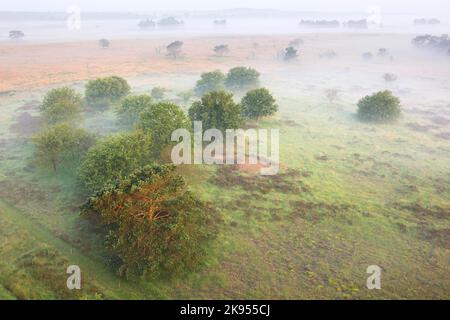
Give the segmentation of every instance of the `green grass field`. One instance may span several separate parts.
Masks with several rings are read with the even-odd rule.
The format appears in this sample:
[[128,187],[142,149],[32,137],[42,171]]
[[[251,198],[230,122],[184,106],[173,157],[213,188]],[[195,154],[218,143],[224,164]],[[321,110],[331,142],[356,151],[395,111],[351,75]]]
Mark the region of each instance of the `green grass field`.
[[[423,116],[435,104],[426,101],[415,114],[409,107],[398,123],[389,125],[372,125],[359,122],[355,117],[357,97],[363,96],[362,92],[349,93],[334,103],[327,103],[320,88],[306,90],[307,83],[275,75],[264,83],[278,99],[280,110],[275,117],[261,121],[259,127],[280,129],[280,175],[264,177],[229,166],[187,166],[183,172],[192,190],[219,210],[223,220],[204,270],[181,279],[150,281],[143,279],[121,279],[105,266],[102,241],[79,215],[79,207],[85,200],[78,195],[74,171],[62,170],[57,174],[38,167],[33,161],[33,147],[29,139],[34,127],[38,129],[37,106],[47,88],[0,98],[0,200],[0,299],[192,299],[218,298],[223,299],[375,299],[450,298],[449,250],[450,240],[450,141],[436,136],[449,130],[443,125],[426,132],[411,130],[411,124],[428,125],[434,114]],[[104,135],[118,130],[113,111],[100,114],[87,114],[82,125],[94,132]],[[72,264],[79,265],[82,272],[82,290],[69,291],[66,287],[66,267]],[[368,290],[366,286],[368,265],[379,265],[382,269],[382,290]],[[196,76],[181,74],[177,77],[183,85],[172,88],[171,98],[195,82]],[[136,91],[148,90],[148,83],[156,80],[142,76],[129,79]],[[403,95],[406,104],[421,94]],[[23,119],[25,111],[31,118]]]

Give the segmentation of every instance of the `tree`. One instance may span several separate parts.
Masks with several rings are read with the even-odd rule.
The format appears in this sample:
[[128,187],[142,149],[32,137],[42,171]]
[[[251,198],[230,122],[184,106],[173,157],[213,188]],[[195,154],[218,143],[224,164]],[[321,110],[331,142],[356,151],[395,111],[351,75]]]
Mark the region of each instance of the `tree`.
[[130,126],[134,125],[139,118],[140,113],[144,110],[152,106],[153,102],[152,98],[148,95],[131,95],[133,96],[128,96],[123,99],[118,107],[117,106],[116,113],[120,122],[125,125]]
[[138,170],[126,179],[122,179],[113,186],[104,189],[86,203],[81,214],[86,217],[93,217],[103,225],[106,246],[117,268],[118,273],[123,276],[138,275],[143,275],[148,278],[169,277],[179,276],[198,269],[202,265],[210,243],[216,236],[218,216],[216,212],[189,192],[182,177],[176,174],[174,166],[150,165]]
[[112,77],[98,78],[94,80],[90,80],[86,85],[85,95],[87,103],[91,106],[103,109],[118,101],[125,96],[130,92],[130,87],[125,79],[117,76],[110,76]]
[[165,92],[168,91],[164,88],[160,87],[154,87],[151,91],[151,96],[156,100],[161,100],[164,98]]
[[101,48],[108,48],[110,44],[110,41],[106,39],[102,38],[104,39],[100,39],[98,42]]
[[177,95],[183,102],[184,103],[188,103],[194,95],[194,91],[192,90],[186,90],[188,91],[183,91],[178,93]]
[[233,101],[233,94],[222,91],[214,91],[204,95],[201,100],[193,103],[188,113],[192,121],[202,121],[204,130],[211,128],[218,129],[224,131],[227,129],[235,129],[240,127],[243,123],[241,106]]
[[397,76],[394,74],[390,73],[386,73],[384,74],[383,75],[383,79],[385,80],[386,84],[389,83],[395,82],[397,80]]
[[240,67],[236,67],[228,71],[226,79],[226,87],[231,90],[243,90],[257,87],[259,84],[259,76],[260,76],[259,72],[254,69],[250,68]]
[[292,46],[291,46],[287,48],[286,47],[283,57],[285,61],[289,61],[294,60],[298,58],[298,50],[296,49]]
[[77,93],[73,89],[66,87],[59,88],[53,89],[46,94],[40,107],[40,111],[48,123],[52,124],[63,121],[72,121],[78,117],[83,107],[83,100],[81,95]]
[[251,90],[243,97],[241,103],[243,115],[247,118],[253,119],[257,119],[261,117],[268,116],[272,115],[278,111],[278,107],[274,98],[266,88],[261,88],[259,89]]
[[148,19],[142,20],[138,23],[139,28],[144,29],[153,28],[157,25],[156,24],[153,20],[146,18]]
[[21,39],[26,35],[22,32],[23,31],[18,30],[13,30],[9,32],[9,38],[12,39],[16,39],[14,40]]
[[208,92],[215,91],[219,91],[225,89],[225,82],[226,78],[224,74],[220,70],[216,70],[216,71],[204,73],[201,76],[200,80],[197,81],[196,86],[194,90],[197,96],[201,96]]
[[184,23],[184,22],[173,17],[166,17],[164,18],[163,18],[158,21],[158,25],[164,27],[182,26]]
[[327,99],[330,103],[332,103],[336,100],[338,99],[339,95],[339,91],[336,89],[328,89],[326,90],[325,91],[325,95]]
[[190,129],[191,125],[188,118],[180,107],[172,103],[163,102],[155,104],[141,112],[138,127],[146,133],[149,133],[153,141],[153,153],[155,157],[158,157],[164,148],[171,143],[171,135],[174,130],[181,128]]
[[167,51],[167,55],[172,57],[175,59],[181,55],[182,50],[183,42],[180,41],[176,41],[171,43],[166,47]]
[[218,56],[222,56],[228,53],[229,52],[229,48],[228,45],[222,44],[214,47],[214,51]]
[[384,122],[391,121],[396,119],[400,116],[401,112],[401,108],[400,101],[397,97],[393,96],[390,91],[382,91],[369,96],[367,96],[361,99],[358,103],[358,116],[361,120],[375,122]]
[[370,52],[366,52],[362,54],[362,58],[367,61],[372,59],[373,58],[373,54]]
[[152,162],[152,142],[151,136],[140,131],[128,133],[124,133],[111,136],[99,141],[89,150],[79,168],[78,173],[79,181],[86,191],[95,192],[101,190],[108,185],[114,184],[117,181],[126,177],[139,168]]
[[377,52],[378,56],[383,56],[381,57],[386,56],[387,56],[389,52],[388,51],[386,48],[379,48],[378,53]]
[[46,128],[41,132],[33,137],[33,141],[35,145],[35,156],[38,161],[46,165],[50,165],[55,172],[56,172],[60,164],[67,163],[75,161],[79,161],[93,144],[95,140],[93,136],[82,129],[74,128],[68,124],[65,123]]

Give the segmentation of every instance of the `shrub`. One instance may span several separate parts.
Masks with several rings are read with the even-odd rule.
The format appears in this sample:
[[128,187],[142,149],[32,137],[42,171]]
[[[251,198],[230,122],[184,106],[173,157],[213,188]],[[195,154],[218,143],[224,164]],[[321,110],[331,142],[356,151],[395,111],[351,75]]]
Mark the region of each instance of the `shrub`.
[[93,145],[95,140],[93,136],[82,129],[73,128],[68,124],[60,124],[46,128],[41,132],[33,137],[33,141],[35,145],[35,156],[38,161],[45,165],[50,165],[52,169],[56,172],[60,164],[78,161],[85,155],[89,148]]
[[257,87],[259,84],[259,76],[260,76],[259,72],[254,69],[250,68],[240,67],[235,67],[228,72],[226,79],[226,87],[232,90],[243,90]]
[[272,115],[277,112],[278,108],[275,100],[268,90],[264,88],[259,89],[251,90],[243,97],[241,103],[243,115],[248,118],[253,119],[257,119],[264,116],[268,116]]
[[391,121],[396,119],[400,116],[401,110],[400,100],[396,97],[392,95],[391,91],[382,91],[369,96],[367,96],[361,99],[358,103],[358,115],[360,119],[365,121],[382,122]]
[[140,113],[145,109],[149,108],[152,105],[153,101],[151,97],[147,95],[135,95],[131,96],[128,96],[123,99],[120,104],[116,109],[116,113],[120,122],[125,125],[130,126],[134,125],[139,118]]
[[91,106],[102,108],[105,108],[118,101],[125,96],[130,92],[130,87],[125,79],[121,78],[117,76],[110,76],[112,77],[100,78],[94,80],[90,80],[86,85],[86,89],[85,94],[87,103]]
[[202,121],[204,130],[211,128],[215,128],[223,131],[227,129],[235,129],[240,127],[243,122],[241,115],[241,106],[233,101],[233,94],[222,91],[214,91],[204,95],[201,99],[201,101],[194,102],[189,110],[189,116],[192,121]]
[[98,42],[100,47],[103,48],[108,48],[110,44],[110,41],[106,39],[102,38],[104,39],[100,39]]
[[63,87],[50,90],[45,96],[41,105],[40,110],[47,122],[52,124],[57,122],[74,120],[80,113],[82,109],[83,105],[82,95],[76,93],[73,89],[67,87]]
[[156,158],[165,147],[171,143],[171,135],[173,131],[179,128],[183,128],[190,129],[191,125],[188,118],[180,107],[172,103],[157,103],[146,109],[140,114],[140,118],[138,123],[138,127],[151,135],[153,142],[153,151]]
[[285,61],[287,61],[294,60],[298,58],[298,50],[296,49],[292,46],[289,47],[285,49],[283,57]]
[[103,190],[85,204],[82,214],[87,217],[95,216],[105,228],[105,241],[107,248],[118,265],[118,273],[123,276],[136,275],[143,275],[150,278],[179,276],[198,269],[206,256],[209,243],[217,235],[216,213],[187,190],[185,183],[182,177],[174,173],[174,166],[159,166],[153,165],[142,168],[116,184]]
[[86,190],[90,192],[96,192],[111,184],[127,176],[139,168],[152,162],[152,145],[150,136],[139,131],[129,133],[123,133],[108,137],[96,143],[88,152],[78,171],[79,180]]
[[218,45],[214,47],[214,51],[218,56],[222,56],[228,53],[229,52],[229,48],[228,45],[222,44],[223,45]]
[[219,91],[224,89],[225,85],[225,81],[226,77],[219,69],[215,71],[202,74],[200,80],[197,81],[196,86],[194,90],[197,96],[201,96],[208,92],[215,91]]

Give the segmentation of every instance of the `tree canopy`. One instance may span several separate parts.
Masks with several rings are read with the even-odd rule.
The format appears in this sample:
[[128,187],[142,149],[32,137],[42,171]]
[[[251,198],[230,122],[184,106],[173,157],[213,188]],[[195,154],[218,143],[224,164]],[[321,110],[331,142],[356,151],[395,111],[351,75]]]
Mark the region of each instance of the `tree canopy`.
[[40,107],[40,110],[47,122],[51,124],[63,121],[70,121],[76,119],[79,115],[83,107],[83,100],[81,95],[77,93],[73,89],[66,87],[62,87],[60,88],[52,89],[46,94]]
[[365,121],[382,122],[391,121],[397,119],[401,113],[401,109],[400,100],[396,97],[392,95],[392,92],[386,90],[384,91],[378,92],[370,96],[367,96],[361,99],[358,103],[358,115],[360,119]]
[[217,213],[187,190],[183,178],[175,173],[175,166],[150,165],[137,170],[126,178],[104,189],[86,203],[83,212],[84,216],[96,216],[104,227],[106,243],[119,274],[126,276],[131,275],[143,275],[153,278],[164,276],[174,276],[195,270],[201,265],[206,254],[208,245],[217,232]]
[[274,98],[266,88],[262,88],[249,91],[242,99],[241,103],[243,115],[247,118],[253,119],[257,119],[264,116],[268,116],[272,115],[277,112],[278,106]]
[[191,125],[189,119],[178,105],[166,102],[163,102],[152,105],[151,107],[147,108],[140,114],[140,118],[138,122],[138,128],[151,135],[153,142],[153,153],[155,157],[159,156],[162,150],[171,143],[171,135],[174,130],[181,128],[190,129]]
[[226,87],[231,90],[243,90],[253,88],[259,86],[259,76],[260,76],[259,72],[254,69],[250,68],[242,67],[236,67],[229,70],[226,79]]
[[139,118],[140,113],[144,110],[150,107],[153,103],[152,98],[148,95],[133,95],[123,98],[121,102],[116,109],[116,113],[118,117],[120,123],[125,125],[130,126],[134,125]]
[[225,83],[226,77],[219,69],[214,71],[201,74],[201,78],[197,81],[196,85],[195,90],[196,95],[201,96],[205,94],[212,91],[219,91],[225,89]]
[[96,107],[103,108],[107,108],[113,103],[118,101],[125,96],[130,92],[130,87],[125,79],[117,76],[110,76],[112,77],[98,78],[94,80],[90,80],[86,85],[85,95],[87,103],[91,106]]
[[90,192],[96,192],[111,184],[127,176],[142,166],[152,163],[152,145],[150,135],[139,131],[133,131],[135,132],[118,134],[105,138],[99,141],[89,150],[79,168],[78,173],[79,180],[86,190]]
[[93,136],[82,129],[72,127],[68,124],[64,123],[46,128],[32,138],[35,145],[35,156],[38,161],[47,166],[50,166],[56,172],[58,168],[61,164],[80,160],[85,155],[89,148],[93,145],[95,140]]
[[204,95],[200,101],[194,102],[189,110],[189,116],[192,121],[202,121],[204,130],[211,128],[215,128],[220,130],[233,129],[239,128],[243,124],[243,120],[241,116],[241,106],[233,101],[233,94],[222,91],[214,91]]

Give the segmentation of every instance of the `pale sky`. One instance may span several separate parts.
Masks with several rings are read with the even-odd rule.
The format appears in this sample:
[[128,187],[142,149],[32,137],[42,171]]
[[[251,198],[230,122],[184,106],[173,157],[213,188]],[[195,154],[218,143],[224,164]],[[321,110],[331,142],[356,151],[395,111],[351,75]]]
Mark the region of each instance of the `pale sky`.
[[141,11],[150,12],[170,10],[187,10],[191,11],[202,10],[224,9],[237,8],[268,8],[284,10],[313,11],[338,12],[364,12],[371,7],[379,7],[382,12],[409,13],[420,13],[429,14],[434,12],[439,13],[450,12],[450,0],[305,0],[249,0],[245,1],[239,0],[41,0],[37,1],[33,0],[1,0],[0,11],[56,11],[63,12],[72,5],[76,5],[80,7],[82,11]]

